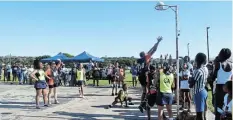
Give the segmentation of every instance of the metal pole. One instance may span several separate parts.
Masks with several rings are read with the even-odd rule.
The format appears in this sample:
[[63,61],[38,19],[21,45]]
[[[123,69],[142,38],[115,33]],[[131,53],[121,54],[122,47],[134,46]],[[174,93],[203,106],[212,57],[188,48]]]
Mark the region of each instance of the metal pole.
[[176,80],[177,84],[177,88],[176,86],[177,89],[176,91],[177,93],[177,97],[176,95],[177,99],[177,117],[179,114],[179,53],[178,48],[179,50],[178,41],[178,9],[176,5],[175,8],[175,18],[176,26],[175,24],[176,30],[176,52],[177,66],[176,75],[177,79],[176,77],[177,81]]
[[209,30],[210,27],[208,27],[206,28],[207,36],[207,51],[208,61],[209,63],[209,34],[208,36],[209,32],[208,34]]
[[188,53],[188,58],[189,56],[189,42],[187,45]]

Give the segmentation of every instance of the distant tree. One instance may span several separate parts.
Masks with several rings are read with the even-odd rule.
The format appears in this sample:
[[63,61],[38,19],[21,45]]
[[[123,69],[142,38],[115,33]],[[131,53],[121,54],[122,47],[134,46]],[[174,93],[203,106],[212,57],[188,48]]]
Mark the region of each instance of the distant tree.
[[39,60],[47,58],[50,58],[52,56],[48,55],[42,55],[44,56],[39,56],[35,58],[35,59]]
[[69,58],[71,58],[75,56],[68,53],[62,53]]

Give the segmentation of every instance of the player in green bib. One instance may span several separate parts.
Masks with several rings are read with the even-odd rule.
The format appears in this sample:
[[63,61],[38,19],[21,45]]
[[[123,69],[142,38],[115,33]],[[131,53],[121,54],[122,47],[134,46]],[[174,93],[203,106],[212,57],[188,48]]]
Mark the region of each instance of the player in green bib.
[[84,92],[83,91],[84,85],[83,87],[84,83],[84,74],[85,74],[83,69],[83,65],[81,64],[80,63],[76,72],[76,79],[77,83],[76,84],[78,85],[79,89],[80,97],[84,98],[82,97],[84,97]]
[[165,104],[168,112],[169,118],[169,120],[173,120],[172,107],[173,98],[172,89],[173,88],[175,87],[174,80],[174,75],[172,73],[172,66],[165,62],[163,65],[163,70],[159,73],[157,86],[158,86],[158,94],[156,99],[158,107],[158,120],[163,120],[163,110]]

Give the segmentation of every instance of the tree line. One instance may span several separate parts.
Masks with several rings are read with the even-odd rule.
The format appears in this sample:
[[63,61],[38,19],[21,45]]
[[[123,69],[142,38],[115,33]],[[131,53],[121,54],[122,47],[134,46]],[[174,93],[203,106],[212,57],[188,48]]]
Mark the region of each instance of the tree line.
[[[40,60],[42,59],[49,58],[52,56],[48,55],[42,55],[44,56],[31,57],[13,56],[5,56],[0,57],[0,64],[4,63],[5,64],[12,64],[18,63],[29,66],[29,65],[33,65],[33,61],[36,59]],[[121,66],[125,67],[127,66],[131,66],[136,62],[138,58],[136,58],[132,56],[133,57],[102,57],[103,60],[104,58],[104,62],[100,64],[102,65],[100,66],[108,66],[110,63],[113,64],[116,62],[118,62]],[[165,61],[170,62],[168,63],[172,64],[176,61],[172,58],[171,54],[170,56],[166,55],[165,56],[161,55],[160,58],[152,59],[152,64],[161,64]],[[69,58],[75,57],[74,56],[68,53],[62,53],[65,55]],[[72,65],[70,64],[66,63],[69,65]]]

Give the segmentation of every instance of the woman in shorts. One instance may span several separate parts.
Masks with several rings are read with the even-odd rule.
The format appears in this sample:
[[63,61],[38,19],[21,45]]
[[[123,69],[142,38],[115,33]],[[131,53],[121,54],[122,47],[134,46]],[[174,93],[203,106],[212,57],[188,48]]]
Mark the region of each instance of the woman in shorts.
[[82,68],[83,68],[82,64],[81,63],[78,67],[76,74],[77,76],[76,75],[77,84],[79,89],[80,97],[83,98],[84,96],[83,88],[85,87],[83,87],[84,83],[84,72]]
[[45,78],[47,77],[48,79],[52,79],[46,75],[43,69],[43,65],[39,60],[35,60],[34,62],[34,66],[35,70],[32,72],[30,76],[35,80],[36,80],[35,85],[34,83],[34,87],[36,90],[36,108],[39,109],[40,109],[39,102],[40,95],[43,94],[44,106],[47,107],[48,107],[48,103],[47,92],[46,87],[47,89],[47,84]]
[[[50,100],[52,92],[54,91],[54,87],[56,86],[54,80],[55,77],[57,73],[55,73],[57,72],[52,69],[55,69],[56,65],[55,62],[52,62],[51,66],[48,64],[47,66],[46,75],[50,77],[50,79],[48,79],[49,92],[48,95],[48,103],[51,104],[51,100],[50,102],[51,98]],[[54,99],[55,103],[56,103],[57,100],[56,100],[54,96],[55,101]]]
[[180,87],[183,101],[182,108],[181,106],[180,110],[183,110],[185,106],[186,100],[188,103],[188,112],[192,112],[190,111],[191,103],[191,99],[190,90],[188,82],[190,75],[190,70],[188,70],[188,67],[186,63],[185,63],[183,67],[183,69],[180,73],[179,75],[180,77]]

